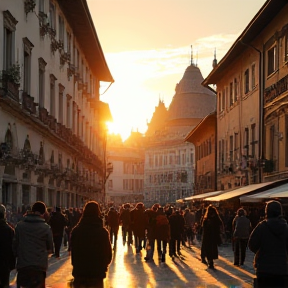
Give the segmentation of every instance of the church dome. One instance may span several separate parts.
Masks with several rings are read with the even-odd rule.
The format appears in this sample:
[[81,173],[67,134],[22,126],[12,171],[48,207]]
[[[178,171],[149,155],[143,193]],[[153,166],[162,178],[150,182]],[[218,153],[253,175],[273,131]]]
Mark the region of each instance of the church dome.
[[180,119],[189,119],[193,118],[197,119],[201,119],[203,118],[215,110],[216,104],[216,97],[214,93],[210,90],[201,85],[204,79],[199,68],[192,63],[190,66],[188,66],[180,82],[176,85],[175,94],[172,100],[168,110],[168,121]]

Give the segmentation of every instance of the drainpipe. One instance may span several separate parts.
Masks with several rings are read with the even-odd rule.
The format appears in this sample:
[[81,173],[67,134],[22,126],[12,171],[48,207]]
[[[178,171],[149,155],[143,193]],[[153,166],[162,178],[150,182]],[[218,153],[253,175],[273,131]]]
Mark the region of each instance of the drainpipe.
[[259,116],[259,132],[258,159],[258,163],[259,169],[258,167],[259,175],[258,173],[259,179],[259,183],[262,183],[263,179],[262,180],[263,174],[262,176],[263,172],[262,161],[264,160],[263,145],[264,118],[264,66],[264,53],[252,45],[250,44],[244,43],[241,39],[240,42],[244,45],[249,47],[253,49],[259,53],[259,109],[260,107]]

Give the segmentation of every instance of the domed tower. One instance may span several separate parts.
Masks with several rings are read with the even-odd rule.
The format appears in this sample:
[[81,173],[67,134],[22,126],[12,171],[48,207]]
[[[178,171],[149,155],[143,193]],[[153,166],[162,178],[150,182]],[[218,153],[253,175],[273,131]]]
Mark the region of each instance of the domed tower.
[[168,109],[168,113],[167,126],[173,127],[174,126],[189,126],[189,130],[191,131],[191,126],[195,126],[206,116],[215,110],[216,104],[216,98],[215,93],[208,89],[202,86],[201,84],[204,79],[199,68],[192,62],[190,66],[188,66],[180,82],[176,86],[175,92],[176,92]]

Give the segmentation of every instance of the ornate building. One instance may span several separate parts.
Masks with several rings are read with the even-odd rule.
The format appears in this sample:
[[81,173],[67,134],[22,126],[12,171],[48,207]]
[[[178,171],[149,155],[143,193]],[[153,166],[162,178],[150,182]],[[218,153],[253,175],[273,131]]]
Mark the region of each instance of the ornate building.
[[23,1],[13,0],[1,0],[0,5],[0,68],[1,72],[0,83],[0,202],[15,210],[25,208],[38,199],[50,206],[61,205],[62,207],[81,206],[86,199],[102,200],[104,170],[105,121],[111,119],[109,106],[99,100],[100,81],[114,82],[109,70],[85,0],[66,1],[62,0],[27,0]]
[[[149,124],[146,135],[145,146],[144,193],[144,200],[147,205],[157,202],[161,203],[176,202],[177,199],[193,195],[194,174],[193,170],[195,158],[194,144],[184,141],[188,133],[207,115],[215,110],[216,100],[214,93],[201,85],[203,78],[200,69],[191,62],[191,65],[187,67],[182,79],[176,86],[175,93],[167,112],[162,107],[164,104],[160,101]],[[163,124],[160,126],[155,124],[157,116],[161,111],[163,118]]]

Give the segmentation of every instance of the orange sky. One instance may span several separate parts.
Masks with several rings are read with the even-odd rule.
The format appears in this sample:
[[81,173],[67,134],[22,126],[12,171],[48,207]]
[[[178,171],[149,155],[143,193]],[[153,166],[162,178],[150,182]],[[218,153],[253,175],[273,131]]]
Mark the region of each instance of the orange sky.
[[[158,104],[160,97],[168,108],[173,96],[176,84],[181,80],[185,70],[190,63],[191,51],[190,45],[193,45],[193,57],[201,71],[204,78],[211,72],[214,51],[216,47],[218,63],[225,54],[239,35],[246,27],[265,2],[265,0],[87,0],[90,11],[108,66],[115,81],[105,94],[101,96],[101,100],[109,104],[114,123],[108,127],[112,132],[121,134],[123,141],[127,138],[132,130],[144,133],[147,128],[146,123],[150,121],[155,108]],[[105,91],[110,83],[102,83],[100,94]]]

